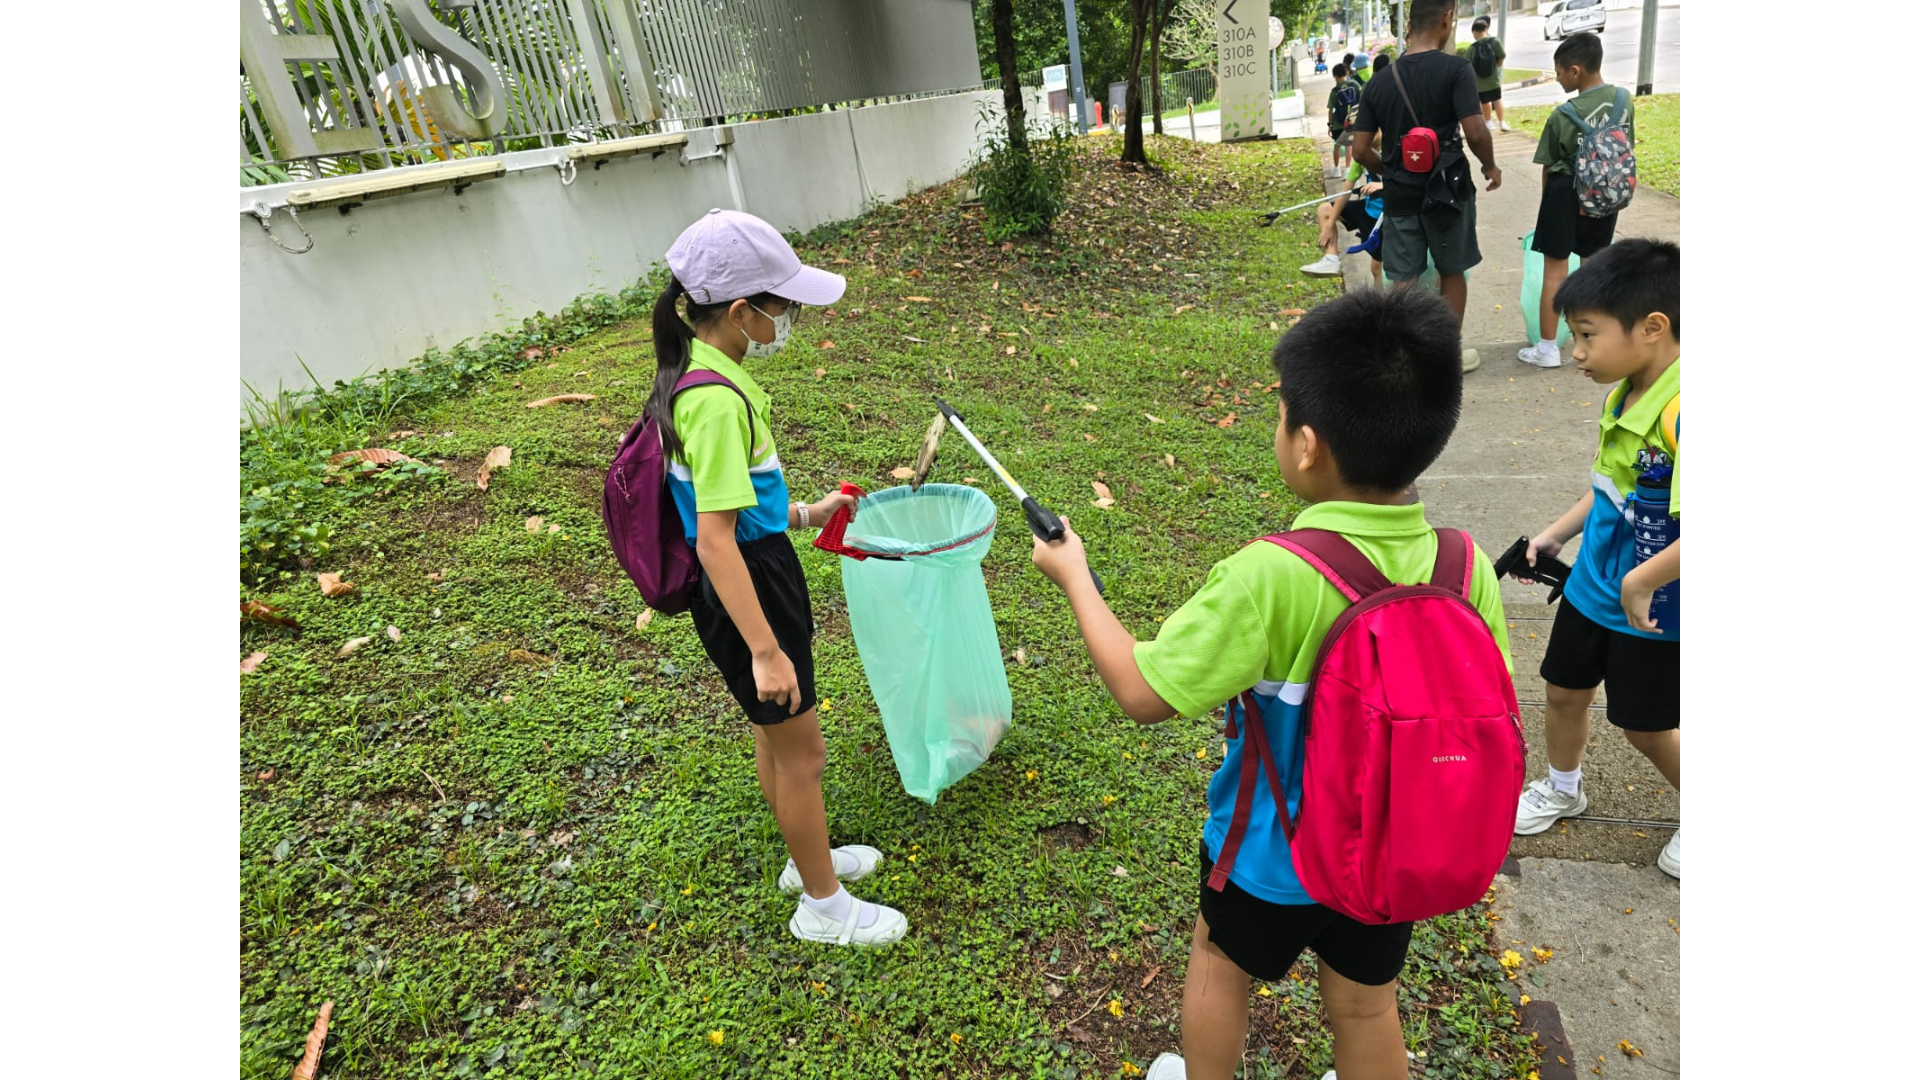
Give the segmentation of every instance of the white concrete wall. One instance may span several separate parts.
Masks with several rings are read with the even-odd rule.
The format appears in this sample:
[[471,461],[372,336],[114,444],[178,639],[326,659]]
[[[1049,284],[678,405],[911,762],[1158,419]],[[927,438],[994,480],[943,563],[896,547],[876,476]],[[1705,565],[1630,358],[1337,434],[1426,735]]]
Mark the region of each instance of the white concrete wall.
[[[618,291],[657,264],[683,227],[712,206],[745,209],[788,231],[856,217],[868,206],[959,176],[973,147],[976,101],[999,101],[996,91],[733,125],[733,146],[715,147],[712,130],[692,131],[688,147],[582,165],[572,186],[562,185],[552,150],[507,156],[508,175],[472,185],[459,194],[439,189],[373,200],[344,214],[335,209],[309,211],[299,219],[315,240],[311,252],[295,256],[275,245],[252,215],[240,215],[242,379],[264,393],[310,386],[302,361],[323,384],[409,363],[424,352],[512,325],[540,310],[552,314],[582,294]],[[242,206],[258,198],[277,206],[295,184],[242,191]],[[294,248],[303,243],[282,209],[272,214],[275,233]]]

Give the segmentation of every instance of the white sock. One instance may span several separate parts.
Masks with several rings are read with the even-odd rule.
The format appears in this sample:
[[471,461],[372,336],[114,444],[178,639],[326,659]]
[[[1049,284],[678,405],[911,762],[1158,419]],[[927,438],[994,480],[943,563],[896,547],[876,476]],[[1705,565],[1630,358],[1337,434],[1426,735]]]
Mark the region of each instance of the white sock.
[[1579,792],[1582,776],[1582,770],[1579,766],[1569,772],[1563,772],[1549,766],[1549,778],[1551,787],[1558,792],[1568,794],[1575,794]]
[[871,927],[877,920],[878,914],[870,905],[860,904],[845,887],[840,887],[832,895],[821,900],[803,894],[801,901],[817,913],[837,922],[843,922],[858,908],[860,913],[856,928]]
[[1548,339],[1540,342],[1536,348],[1537,354],[1543,357],[1558,357],[1558,351],[1557,340],[1553,339]]

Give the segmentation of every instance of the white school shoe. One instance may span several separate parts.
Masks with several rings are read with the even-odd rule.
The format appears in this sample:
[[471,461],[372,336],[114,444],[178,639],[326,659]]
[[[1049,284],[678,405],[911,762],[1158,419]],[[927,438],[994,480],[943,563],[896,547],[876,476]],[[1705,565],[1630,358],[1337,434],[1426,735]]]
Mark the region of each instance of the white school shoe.
[[[789,923],[789,930],[795,938],[804,941],[840,945],[875,946],[893,943],[904,937],[910,927],[907,918],[897,910],[883,905],[873,904],[853,898],[846,919],[836,920],[814,909],[803,897]],[[872,909],[878,913],[874,923],[860,927],[863,909]]]
[[1555,343],[1542,342],[1542,343],[1519,350],[1517,358],[1523,363],[1544,369],[1559,368],[1564,362]]
[[1144,1080],[1186,1080],[1187,1074],[1183,1058],[1179,1055],[1171,1053],[1162,1053],[1156,1057],[1147,1070]]
[[[863,845],[848,845],[833,849],[831,853],[837,879],[848,882],[857,881],[871,874],[885,858],[878,849]],[[803,882],[795,864],[790,857],[778,880],[778,886],[784,892],[797,893],[803,890]]]
[[1559,820],[1584,813],[1589,807],[1583,783],[1580,790],[1572,794],[1561,792],[1553,788],[1549,779],[1543,778],[1532,783],[1523,792],[1519,800],[1516,814],[1515,835],[1534,835],[1545,831]]
[[1461,368],[1463,373],[1468,373],[1477,369],[1482,364],[1477,348],[1467,348],[1463,350]]
[[1324,254],[1321,258],[1300,268],[1301,273],[1314,276],[1338,276],[1341,272],[1341,266],[1339,258],[1333,254]]
[[1657,865],[1659,869],[1678,880],[1680,876],[1680,831],[1676,829],[1675,834],[1657,858]]
[[1505,121],[1503,120],[1499,122],[1499,129],[1504,133],[1511,133],[1514,129]]

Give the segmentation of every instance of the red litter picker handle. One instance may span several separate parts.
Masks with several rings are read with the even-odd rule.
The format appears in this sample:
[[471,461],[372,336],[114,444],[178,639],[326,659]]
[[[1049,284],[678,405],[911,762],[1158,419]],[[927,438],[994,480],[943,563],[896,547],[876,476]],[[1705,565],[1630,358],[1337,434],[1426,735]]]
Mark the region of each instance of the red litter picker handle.
[[[826,552],[853,558],[857,561],[863,561],[870,556],[868,552],[846,546],[844,542],[844,535],[852,516],[851,507],[843,506],[830,517],[813,541],[813,546]],[[843,482],[840,486],[840,493],[860,499],[865,498],[867,493],[857,485],[850,482]]]

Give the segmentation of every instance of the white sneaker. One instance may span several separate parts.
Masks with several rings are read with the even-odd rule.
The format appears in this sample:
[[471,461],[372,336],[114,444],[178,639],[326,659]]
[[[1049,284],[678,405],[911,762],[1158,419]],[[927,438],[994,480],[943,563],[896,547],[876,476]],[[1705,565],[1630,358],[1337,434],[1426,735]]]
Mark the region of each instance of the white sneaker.
[[1512,132],[1514,130],[1506,121],[1502,120],[1499,124],[1500,131],[1508,133]]
[[1182,1056],[1170,1053],[1162,1053],[1156,1057],[1147,1070],[1144,1080],[1186,1080],[1187,1074]]
[[1475,371],[1480,365],[1481,361],[1477,349],[1473,348],[1463,349],[1461,369],[1463,373]]
[[[818,911],[803,897],[789,923],[790,931],[798,940],[843,945],[876,946],[894,942],[905,936],[909,927],[908,920],[901,912],[883,905],[871,904],[853,897],[845,919],[836,920]],[[862,927],[863,911],[874,911],[877,916],[870,925]]]
[[1657,864],[1658,868],[1676,879],[1680,879],[1680,831],[1676,830],[1674,835],[1657,858]]
[[1317,261],[1301,267],[1300,272],[1304,274],[1318,276],[1337,276],[1342,272],[1339,258],[1332,254],[1325,254]]
[[[849,845],[831,850],[837,879],[844,881],[857,881],[872,873],[883,860],[882,852],[872,847],[863,845]],[[795,864],[790,857],[778,880],[778,887],[783,891],[794,894],[803,890],[803,882]]]
[[1562,366],[1563,362],[1556,343],[1542,342],[1537,345],[1521,349],[1518,354],[1518,358],[1521,362],[1537,367],[1550,369]]
[[1589,806],[1583,783],[1579,791],[1569,794],[1555,790],[1548,779],[1543,778],[1529,785],[1519,798],[1514,835],[1533,835],[1544,831],[1563,818],[1576,816],[1585,812]]

